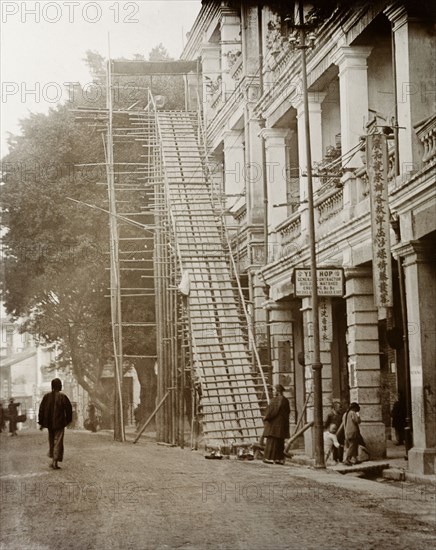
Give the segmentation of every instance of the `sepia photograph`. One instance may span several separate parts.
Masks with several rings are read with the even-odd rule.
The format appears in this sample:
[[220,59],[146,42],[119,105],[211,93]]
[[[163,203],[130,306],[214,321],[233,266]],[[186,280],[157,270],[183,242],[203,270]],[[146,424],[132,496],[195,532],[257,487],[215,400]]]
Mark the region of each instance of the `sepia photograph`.
[[432,0],[274,0],[0,0],[0,550],[426,550],[436,547],[436,7]]

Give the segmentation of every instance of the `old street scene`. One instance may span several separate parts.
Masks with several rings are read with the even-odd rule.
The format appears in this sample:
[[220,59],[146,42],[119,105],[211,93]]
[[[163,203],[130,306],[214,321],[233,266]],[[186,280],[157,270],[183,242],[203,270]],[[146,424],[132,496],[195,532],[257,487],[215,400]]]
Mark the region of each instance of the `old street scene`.
[[436,291],[435,287],[436,181],[435,12],[432,2],[300,1],[174,0],[126,2],[2,2],[1,286],[0,413],[1,549],[228,549],[433,548],[436,544]]

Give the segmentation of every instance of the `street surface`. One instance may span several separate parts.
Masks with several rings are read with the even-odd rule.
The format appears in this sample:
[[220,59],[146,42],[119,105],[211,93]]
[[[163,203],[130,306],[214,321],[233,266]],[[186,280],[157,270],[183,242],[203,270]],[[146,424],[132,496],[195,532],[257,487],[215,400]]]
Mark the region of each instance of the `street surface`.
[[245,462],[234,460],[205,460],[203,453],[157,445],[152,439],[143,436],[137,445],[116,443],[106,434],[66,430],[65,457],[59,471],[49,469],[47,432],[21,431],[17,438],[1,433],[1,549],[99,549],[147,550],[152,549],[244,549],[257,550],[304,549],[430,549],[436,546],[435,525],[435,487],[406,484],[385,484],[299,466],[266,465],[259,461]]

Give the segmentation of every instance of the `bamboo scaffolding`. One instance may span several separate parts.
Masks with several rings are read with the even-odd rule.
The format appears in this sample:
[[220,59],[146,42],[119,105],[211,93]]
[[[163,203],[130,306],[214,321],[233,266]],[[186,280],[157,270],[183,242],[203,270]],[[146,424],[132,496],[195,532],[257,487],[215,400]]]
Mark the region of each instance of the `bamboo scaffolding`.
[[[155,296],[155,322],[129,322],[125,319],[113,324],[116,329],[138,330],[155,327],[157,345],[156,356],[127,355],[123,357],[156,359],[158,378],[158,399],[160,406],[155,410],[158,440],[173,445],[184,446],[187,384],[192,394],[191,447],[196,447],[197,425],[201,418],[208,445],[230,442],[234,445],[245,445],[257,440],[263,426],[260,413],[262,398],[269,399],[262,372],[253,373],[252,358],[256,352],[247,340],[247,317],[240,310],[242,287],[238,279],[232,283],[232,254],[223,243],[224,230],[216,219],[223,214],[222,202],[226,196],[220,190],[216,194],[209,180],[207,152],[199,141],[197,114],[156,111],[153,97],[150,93],[146,111],[122,110],[113,110],[112,117],[117,123],[111,127],[113,143],[140,143],[143,149],[142,162],[135,163],[113,160],[109,170],[118,209],[115,219],[120,233],[128,225],[147,231],[152,236],[131,238],[119,233],[118,268],[120,277],[129,272],[147,285],[154,280],[154,289],[119,284],[119,297],[123,300]],[[178,292],[178,284],[187,270],[190,275],[190,296],[181,296]],[[139,238],[154,245],[151,250],[128,250],[128,245]],[[108,110],[90,110],[79,113],[82,117],[108,118]],[[121,205],[130,203],[124,198],[141,193],[137,209]],[[154,216],[154,223],[140,224],[141,216]],[[201,417],[197,406],[199,402],[204,407]],[[115,292],[112,282],[109,291]],[[202,399],[196,388],[201,388]]]
[[119,232],[114,187],[114,173],[113,169],[114,163],[113,138],[112,139],[113,126],[112,84],[111,69],[111,60],[109,54],[107,80],[108,129],[105,144],[105,152],[108,188],[110,239],[111,277],[111,299],[111,305],[115,371],[114,375],[117,397],[115,407],[114,438],[115,440],[125,441],[122,383],[123,373],[123,348],[121,308],[120,273],[118,247],[118,242]]

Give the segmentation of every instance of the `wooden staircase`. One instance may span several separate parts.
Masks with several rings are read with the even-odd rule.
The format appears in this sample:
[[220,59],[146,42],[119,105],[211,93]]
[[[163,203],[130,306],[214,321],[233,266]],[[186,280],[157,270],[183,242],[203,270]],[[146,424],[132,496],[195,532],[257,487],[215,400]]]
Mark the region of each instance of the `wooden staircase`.
[[181,272],[189,279],[188,312],[187,321],[192,350],[193,370],[201,386],[201,404],[203,433],[207,447],[250,445],[259,440],[263,430],[260,399],[265,398],[265,391],[255,375],[247,338],[246,320],[241,315],[231,269],[223,240],[222,228],[217,217],[216,204],[213,200],[210,181],[206,174],[206,157],[199,140],[197,124],[197,114],[186,112],[157,112],[158,130],[161,144],[166,201],[173,227]]

